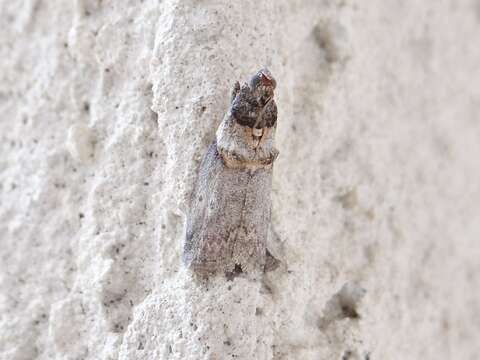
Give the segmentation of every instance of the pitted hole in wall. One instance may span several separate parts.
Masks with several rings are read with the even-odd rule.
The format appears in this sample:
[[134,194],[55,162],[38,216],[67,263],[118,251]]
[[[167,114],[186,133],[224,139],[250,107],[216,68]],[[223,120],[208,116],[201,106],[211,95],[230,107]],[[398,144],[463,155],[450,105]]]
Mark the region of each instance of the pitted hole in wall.
[[360,359],[358,355],[355,351],[350,350],[346,350],[343,354],[341,358],[341,360],[358,360]]
[[348,282],[342,287],[340,291],[333,295],[331,299],[327,302],[323,312],[323,316],[318,321],[318,327],[321,329],[325,329],[333,322],[347,318],[354,320],[359,319],[360,315],[358,311],[358,305],[366,293],[366,290],[361,287],[357,284],[352,282]]
[[268,272],[275,271],[280,265],[280,261],[273,256],[267,248],[266,250],[266,255],[264,268],[264,272]]
[[151,109],[150,108],[151,119],[155,124],[158,128],[158,113]]
[[318,22],[313,29],[312,32],[315,42],[324,53],[325,61],[329,64],[340,63],[342,64],[347,58],[346,29],[340,24],[329,20],[323,19]]
[[85,1],[81,2],[81,9],[85,17],[88,17],[95,13],[99,12],[102,5],[102,0],[93,0],[89,1]]
[[341,360],[371,360],[370,353],[366,352],[363,356],[358,353],[357,351],[353,350],[345,350],[341,357]]
[[83,104],[83,110],[86,114],[90,114],[90,103],[88,101],[84,101]]
[[358,199],[357,192],[356,188],[353,188],[342,194],[335,197],[335,201],[336,200],[341,204],[342,208],[346,210],[350,210],[354,208],[358,203]]

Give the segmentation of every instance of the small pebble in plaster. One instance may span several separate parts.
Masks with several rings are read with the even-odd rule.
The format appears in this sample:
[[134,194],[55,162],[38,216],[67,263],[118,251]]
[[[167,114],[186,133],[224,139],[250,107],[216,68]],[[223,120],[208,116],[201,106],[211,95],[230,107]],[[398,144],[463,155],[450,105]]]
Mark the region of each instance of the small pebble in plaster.
[[253,76],[248,84],[241,85],[237,82],[232,91],[230,107],[216,133],[216,138],[209,147],[200,166],[199,176],[192,195],[187,221],[186,238],[183,255],[184,263],[198,274],[205,276],[217,273],[224,273],[229,280],[242,273],[264,268],[266,261],[266,249],[265,245],[270,225],[272,167],[278,153],[274,146],[274,140],[277,116],[277,107],[273,99],[276,82],[268,70],[262,69]]
[[77,161],[82,162],[93,156],[93,137],[91,129],[87,126],[83,124],[75,124],[70,127],[68,131],[67,139],[66,144],[67,149],[72,157]]

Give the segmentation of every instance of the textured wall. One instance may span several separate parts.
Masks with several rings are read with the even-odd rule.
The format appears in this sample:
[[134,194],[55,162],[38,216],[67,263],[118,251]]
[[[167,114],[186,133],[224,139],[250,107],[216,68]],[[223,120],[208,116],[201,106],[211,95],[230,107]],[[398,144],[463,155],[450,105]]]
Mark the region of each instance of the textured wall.
[[[141,1],[88,0],[66,1],[0,1],[0,335],[0,360],[52,359],[400,359],[477,359],[480,340],[480,121],[480,0],[398,1],[185,0]],[[261,281],[213,279],[207,286],[196,283],[180,262],[186,206],[200,160],[226,109],[233,81],[245,78],[266,64],[278,80],[277,102],[279,109],[277,143],[280,153],[274,172],[272,236],[268,247],[283,263]]]

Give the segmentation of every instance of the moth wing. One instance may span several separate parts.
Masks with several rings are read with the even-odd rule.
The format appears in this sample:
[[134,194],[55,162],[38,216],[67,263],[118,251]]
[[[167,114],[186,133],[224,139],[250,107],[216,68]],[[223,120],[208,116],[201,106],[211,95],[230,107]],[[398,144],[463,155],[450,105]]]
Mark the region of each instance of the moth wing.
[[235,264],[232,263],[232,258],[235,240],[241,224],[242,214],[246,190],[244,184],[247,174],[226,167],[216,147],[216,142],[212,142],[202,162],[196,186],[194,190],[189,213],[187,219],[187,231],[184,252],[184,262],[198,272],[207,273],[232,270]]

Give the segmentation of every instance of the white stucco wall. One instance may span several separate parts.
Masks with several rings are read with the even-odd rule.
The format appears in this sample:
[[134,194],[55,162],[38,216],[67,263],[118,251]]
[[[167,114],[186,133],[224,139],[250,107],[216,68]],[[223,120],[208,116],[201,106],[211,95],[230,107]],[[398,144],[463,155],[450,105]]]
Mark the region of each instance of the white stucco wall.
[[[480,118],[480,4],[479,0],[421,1],[225,1],[112,1],[0,1],[0,360],[53,359],[400,359],[477,359],[480,340]],[[231,85],[267,65],[278,81],[277,102],[279,109],[277,146],[281,152],[274,169],[272,238],[268,246],[282,264],[261,281],[215,279],[206,287],[195,282],[180,261],[186,206],[200,160],[227,107]]]

